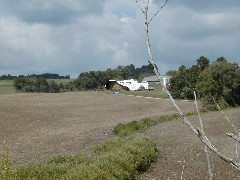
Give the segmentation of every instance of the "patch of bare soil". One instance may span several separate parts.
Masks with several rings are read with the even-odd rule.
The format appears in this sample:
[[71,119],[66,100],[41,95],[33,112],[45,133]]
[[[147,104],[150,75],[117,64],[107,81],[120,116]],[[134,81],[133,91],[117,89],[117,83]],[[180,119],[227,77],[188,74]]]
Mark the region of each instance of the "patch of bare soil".
[[[153,165],[149,171],[141,175],[138,179],[145,180],[165,180],[170,179],[172,180],[187,179],[201,180],[208,179],[208,174],[207,163],[203,145],[200,141],[182,121],[181,118],[167,123],[160,124],[147,131],[146,134],[154,139],[157,144],[160,151],[160,155],[156,164]],[[227,154],[231,157],[236,159],[236,142],[224,134],[227,133],[234,133],[233,129],[229,124],[227,120],[222,116],[221,112],[212,112],[201,115],[205,126],[206,134],[209,138],[210,142],[223,153]],[[235,168],[214,155],[214,154],[210,152],[213,163],[213,179],[226,180],[235,180],[240,179],[240,171],[235,169]],[[239,109],[225,110],[225,115],[232,120],[234,124],[238,127],[240,123],[239,119],[240,115]],[[197,127],[200,127],[197,116],[190,117],[191,122]]]
[[[100,92],[73,92],[71,93],[50,94],[38,93],[23,93],[7,95],[0,95],[0,154],[4,149],[8,149],[12,166],[15,166],[31,162],[38,162],[59,154],[63,155],[68,154],[72,154],[82,152],[90,152],[92,147],[99,143],[108,139],[113,136],[111,132],[112,128],[118,124],[133,120],[137,120],[148,117],[158,117],[162,115],[171,114],[176,112],[169,100],[161,100],[138,97],[130,97],[122,95],[117,95],[107,94]],[[194,108],[193,103],[187,102],[179,102],[181,107],[188,111],[192,111]],[[176,128],[171,126],[165,132],[176,131]],[[180,140],[171,133],[171,137],[165,136],[167,140],[171,138]],[[167,157],[164,151],[161,154],[161,158]],[[156,127],[157,132],[162,132],[162,130]],[[174,150],[178,144],[173,144]],[[156,133],[156,141],[159,136]],[[172,166],[180,165],[175,163]]]

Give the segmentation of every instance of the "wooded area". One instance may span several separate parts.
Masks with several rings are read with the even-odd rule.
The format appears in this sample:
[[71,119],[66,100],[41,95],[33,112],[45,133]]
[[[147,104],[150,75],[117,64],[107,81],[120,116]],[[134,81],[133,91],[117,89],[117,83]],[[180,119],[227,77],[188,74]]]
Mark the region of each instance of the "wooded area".
[[[220,57],[211,63],[208,58],[202,56],[197,60],[197,64],[187,67],[183,65],[175,72],[171,71],[173,76],[171,80],[171,86],[170,90],[174,98],[181,99],[194,99],[194,91],[196,91],[199,99],[203,100],[203,103],[211,109],[217,108],[216,107],[213,99],[215,99],[219,105],[223,108],[227,106],[236,106],[240,105],[240,69],[237,63],[231,63],[226,59],[224,57]],[[211,105],[214,104],[214,106]]]

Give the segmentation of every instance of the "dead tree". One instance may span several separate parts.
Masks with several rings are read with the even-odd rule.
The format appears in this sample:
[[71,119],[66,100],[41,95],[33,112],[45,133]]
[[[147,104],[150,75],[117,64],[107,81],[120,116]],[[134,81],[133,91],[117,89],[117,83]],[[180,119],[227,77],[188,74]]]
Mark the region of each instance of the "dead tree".
[[[208,153],[208,149],[217,155],[218,157],[232,165],[239,170],[240,170],[240,164],[239,160],[231,158],[219,151],[208,139],[205,134],[205,132],[202,123],[201,117],[198,111],[201,128],[195,128],[190,122],[187,117],[180,108],[172,96],[170,92],[166,87],[162,81],[160,77],[160,73],[156,64],[155,63],[153,55],[151,50],[151,46],[149,32],[149,28],[151,23],[158,14],[163,7],[168,3],[168,0],[165,1],[165,2],[159,9],[156,13],[151,16],[150,17],[149,12],[150,0],[140,0],[142,1],[136,0],[136,2],[144,16],[144,24],[146,36],[146,43],[149,56],[149,58],[148,62],[153,66],[154,70],[154,72],[169,97],[169,98],[176,109],[181,116],[183,120],[184,124],[186,124],[192,131],[201,141],[207,148],[205,150],[208,161],[209,179],[212,179],[212,177],[211,162]],[[239,142],[240,139],[238,135],[228,134],[226,134]],[[196,102],[196,106],[198,110],[197,104]],[[197,101],[195,98],[195,102]]]

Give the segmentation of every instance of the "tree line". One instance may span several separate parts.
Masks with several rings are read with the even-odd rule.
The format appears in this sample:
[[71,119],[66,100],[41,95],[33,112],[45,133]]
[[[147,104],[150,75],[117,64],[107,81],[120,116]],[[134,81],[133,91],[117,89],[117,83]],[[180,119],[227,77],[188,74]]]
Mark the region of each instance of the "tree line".
[[214,108],[215,100],[221,107],[232,106],[240,106],[240,69],[237,63],[231,63],[226,59],[224,57],[220,57],[211,63],[208,58],[202,56],[197,60],[197,64],[187,67],[183,65],[179,67],[176,71],[172,70],[168,72],[172,75],[170,90],[174,98],[181,99],[194,99],[194,91],[197,92],[198,98],[202,100],[204,105],[205,105],[209,108]]
[[146,76],[153,75],[154,75],[153,68],[151,65],[144,65],[139,68],[137,68],[132,64],[125,66],[118,66],[118,67],[114,69],[108,68],[107,70],[103,71],[94,71],[84,72],[80,74],[78,78],[74,81],[74,85],[76,89],[81,90],[85,90],[94,89],[101,86],[106,85],[107,82],[111,79],[117,80],[130,79],[136,79],[140,81]]
[[[54,80],[52,80],[48,82],[46,78],[42,78],[28,77],[20,76],[15,79],[13,84],[15,89],[20,92],[41,92],[48,93],[46,92],[52,93],[56,93],[60,92],[60,90],[61,86],[57,84]],[[63,83],[62,86],[64,87]]]
[[2,75],[0,76],[0,80],[13,80],[17,78],[17,76],[13,76],[9,74],[7,75]]
[[[14,87],[17,91],[22,92],[64,92],[69,91],[88,90],[92,90],[103,87],[111,79],[119,80],[126,79],[135,79],[142,80],[145,76],[149,75],[153,75],[152,65],[144,65],[140,68],[137,68],[132,64],[125,66],[119,66],[114,69],[109,68],[103,71],[92,71],[80,73],[79,77],[72,81],[67,82],[63,84],[64,83],[57,83],[54,81],[47,81],[47,79],[59,79],[60,76],[56,74],[52,74],[48,73],[40,75],[34,75],[36,74],[25,76],[19,76],[14,78]],[[66,77],[61,79],[69,79],[71,76],[64,76]]]
[[[170,70],[165,74],[172,76],[170,90],[174,98],[181,99],[194,99],[194,91],[197,91],[198,98],[202,100],[204,105],[208,106],[209,108],[213,108],[214,100],[222,106],[220,107],[232,106],[236,106],[240,105],[240,69],[237,63],[231,63],[223,57],[220,57],[211,63],[207,57],[202,56],[197,59],[195,64],[190,67],[186,67],[185,65],[181,65],[177,70]],[[64,83],[57,83],[54,81],[47,81],[47,78],[55,79],[52,77],[62,77],[55,74],[44,74],[44,76],[20,76],[14,79],[14,86],[16,90],[24,92],[59,92],[83,90],[91,90],[102,87],[111,79],[117,80],[128,79],[136,79],[140,81],[147,76],[154,75],[153,68],[151,64],[137,68],[132,64],[125,66],[119,66],[113,69],[109,68],[103,71],[92,71],[80,73],[80,75],[75,80]]]
[[23,75],[15,76],[9,75],[11,74],[6,75],[2,75],[0,76],[0,80],[13,80],[17,78],[18,77],[27,77],[38,78],[53,79],[70,79],[70,75],[62,76],[58,74],[50,73],[45,73],[41,74],[33,74],[25,76]]

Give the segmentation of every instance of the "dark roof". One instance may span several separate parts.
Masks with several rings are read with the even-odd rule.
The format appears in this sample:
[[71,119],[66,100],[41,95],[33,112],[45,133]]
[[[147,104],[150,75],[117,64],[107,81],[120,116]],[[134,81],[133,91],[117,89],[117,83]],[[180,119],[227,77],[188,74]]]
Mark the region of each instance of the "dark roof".
[[109,80],[106,84],[106,89],[108,90],[112,90],[116,84],[122,89],[126,90],[127,92],[129,89],[129,88],[118,83],[117,81],[113,80]]
[[[147,76],[149,77],[145,77],[142,81],[143,82],[160,82],[157,77],[158,76]],[[161,78],[165,78],[163,77],[171,78],[171,76],[165,75],[161,76],[159,77]]]

